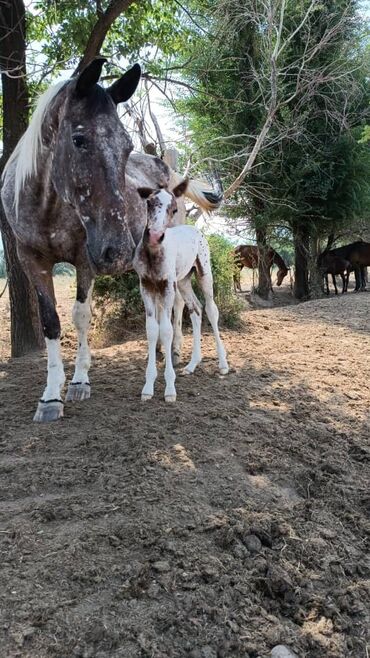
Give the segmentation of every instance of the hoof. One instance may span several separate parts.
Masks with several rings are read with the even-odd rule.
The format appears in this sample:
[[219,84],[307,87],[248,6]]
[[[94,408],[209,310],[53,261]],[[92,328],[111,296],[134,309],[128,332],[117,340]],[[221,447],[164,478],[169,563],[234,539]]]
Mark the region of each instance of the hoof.
[[147,394],[141,394],[141,400],[145,402],[146,401],[148,401],[152,399],[153,395]]
[[172,403],[176,402],[176,394],[172,395],[166,395],[165,398],[165,402],[168,403]]
[[53,400],[51,401],[40,401],[33,419],[35,423],[36,422],[45,423],[55,421],[63,417],[64,413],[63,410],[64,406],[62,401]]
[[174,352],[172,355],[172,362],[173,366],[177,366],[180,364],[181,360],[181,355],[177,353]]
[[229,371],[229,368],[227,367],[225,368],[220,368],[220,374],[223,375],[227,375]]
[[80,401],[85,400],[90,398],[91,392],[91,388],[89,383],[83,383],[78,382],[78,383],[69,383],[65,400],[66,402],[73,401]]

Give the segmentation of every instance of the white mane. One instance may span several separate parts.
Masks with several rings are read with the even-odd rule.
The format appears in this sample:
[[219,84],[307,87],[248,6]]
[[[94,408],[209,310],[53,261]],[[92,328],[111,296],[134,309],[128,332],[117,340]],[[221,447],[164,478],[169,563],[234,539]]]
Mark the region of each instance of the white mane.
[[68,81],[62,81],[48,88],[39,98],[34,112],[29,125],[26,131],[19,141],[7,162],[2,177],[3,179],[11,164],[16,160],[14,198],[14,202],[16,214],[18,214],[19,197],[27,178],[36,174],[37,170],[39,156],[42,146],[42,126],[46,112],[51,102],[58,92]]

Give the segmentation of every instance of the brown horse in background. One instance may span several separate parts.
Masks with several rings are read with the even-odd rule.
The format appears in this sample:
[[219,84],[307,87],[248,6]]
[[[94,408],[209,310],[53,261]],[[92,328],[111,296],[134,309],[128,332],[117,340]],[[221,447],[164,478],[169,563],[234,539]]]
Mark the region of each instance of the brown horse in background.
[[[241,270],[245,267],[252,269],[257,269],[258,267],[261,255],[258,246],[254,245],[238,245],[234,251],[235,273],[233,278],[234,280],[234,289],[241,292],[240,277]],[[267,266],[270,270],[273,264],[278,265],[277,280],[277,286],[281,286],[283,280],[288,273],[289,269],[280,255],[273,248],[269,247],[266,252]]]

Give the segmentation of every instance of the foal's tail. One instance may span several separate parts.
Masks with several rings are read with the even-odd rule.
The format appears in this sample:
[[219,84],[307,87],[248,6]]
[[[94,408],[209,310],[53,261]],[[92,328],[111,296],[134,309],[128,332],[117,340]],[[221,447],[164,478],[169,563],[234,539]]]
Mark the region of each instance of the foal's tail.
[[[199,179],[189,179],[187,188],[184,195],[189,198],[198,206],[203,210],[210,211],[217,209],[221,204],[223,198],[222,195],[217,194],[207,182]],[[183,180],[183,176],[172,170],[171,171],[171,190],[175,187]]]

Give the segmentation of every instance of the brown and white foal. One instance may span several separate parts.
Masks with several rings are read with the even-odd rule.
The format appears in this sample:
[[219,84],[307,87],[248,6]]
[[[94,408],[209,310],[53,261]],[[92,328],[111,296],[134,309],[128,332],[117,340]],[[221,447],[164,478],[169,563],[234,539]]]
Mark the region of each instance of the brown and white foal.
[[135,269],[139,276],[141,293],[146,311],[146,327],[148,343],[148,360],[145,385],[142,390],[142,400],[152,399],[154,392],[154,383],[157,377],[156,358],[156,346],[159,337],[165,352],[165,402],[174,402],[176,398],[175,380],[176,376],[172,363],[171,351],[173,336],[171,317],[177,291],[180,293],[189,311],[193,330],[193,347],[191,360],[184,370],[184,374],[192,374],[201,360],[201,319],[202,307],[192,288],[191,277],[194,270],[205,298],[205,309],[214,333],[221,374],[227,374],[229,369],[226,356],[226,352],[220,337],[218,327],[218,309],[213,298],[213,280],[211,268],[209,248],[205,237],[194,227],[186,225],[172,226],[173,216],[177,210],[176,198],[184,194],[187,184],[186,180],[177,185],[171,193],[166,189],[153,190],[141,187],[138,194],[147,199],[147,223],[141,240],[137,247],[133,263]]

